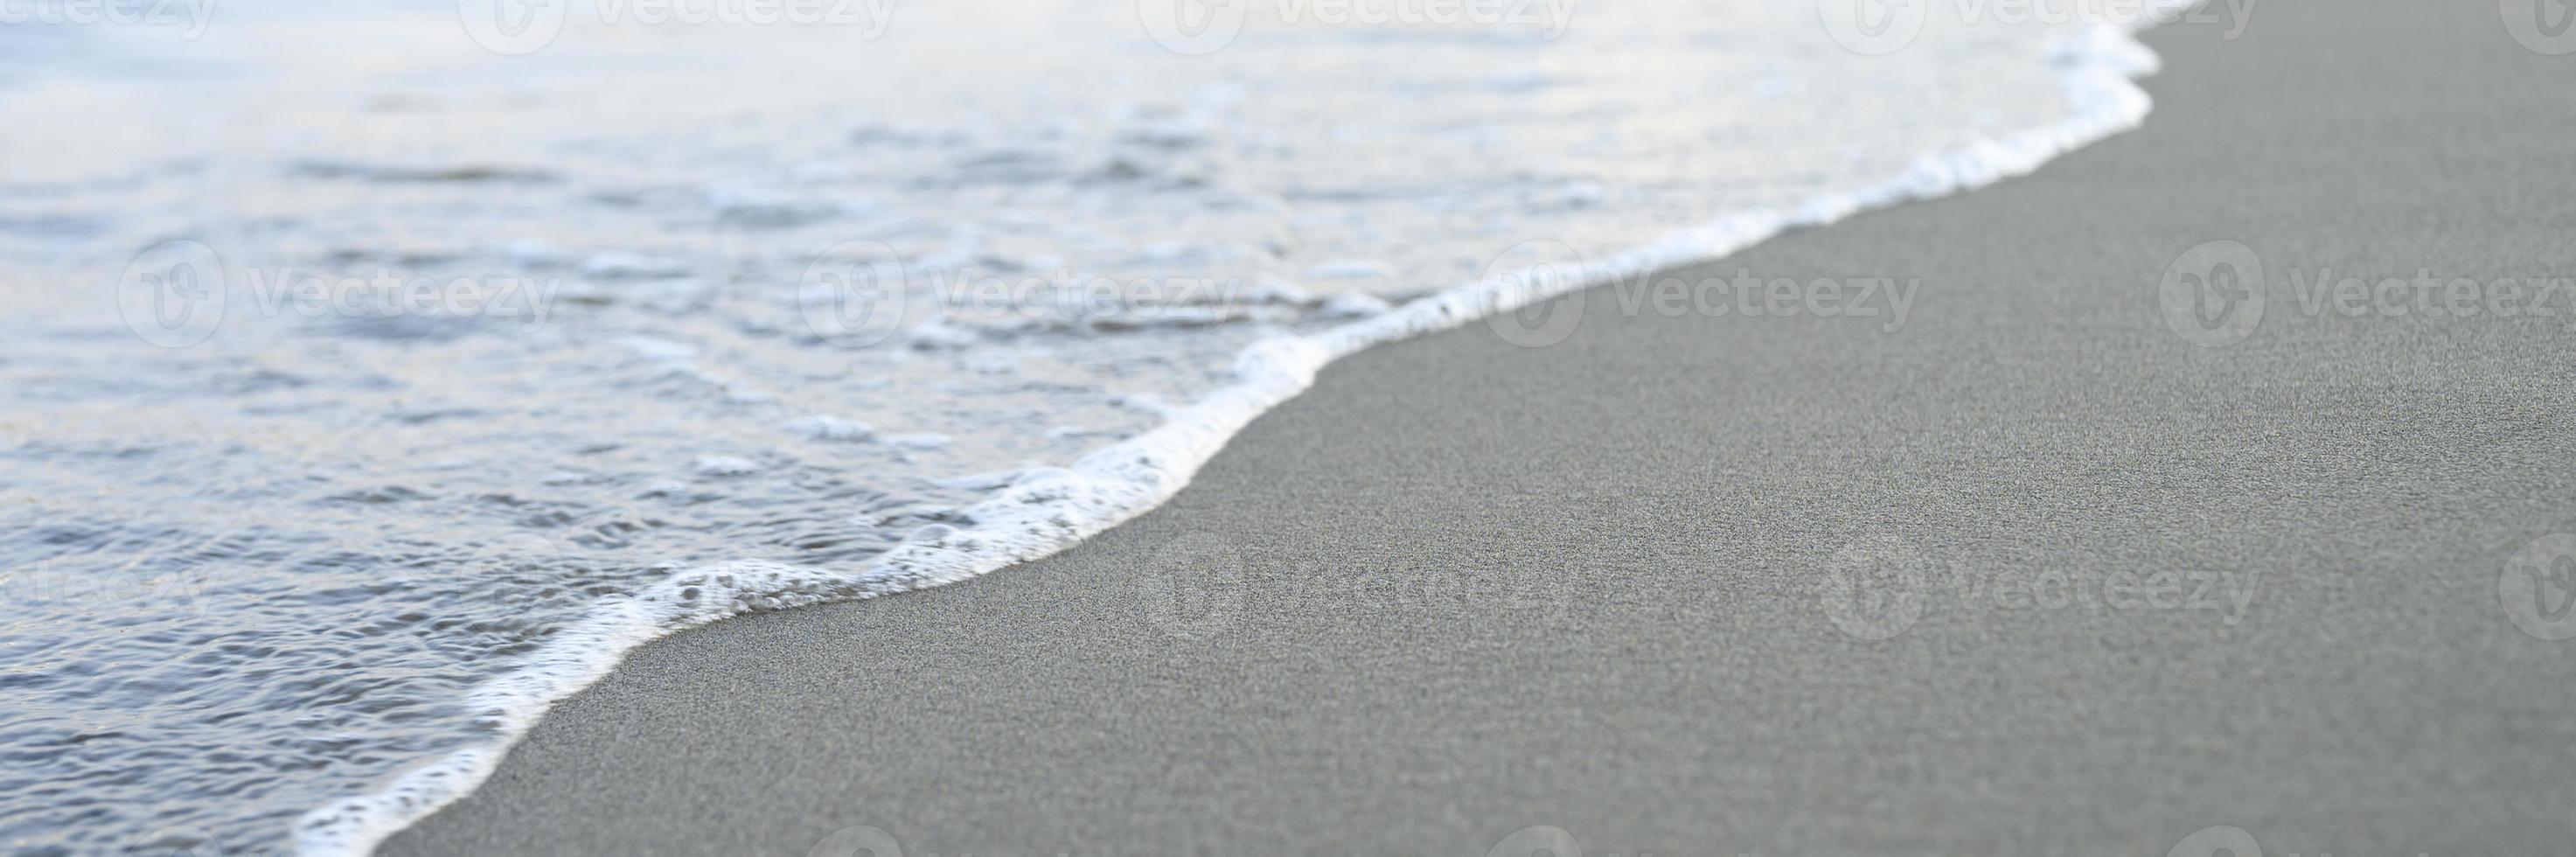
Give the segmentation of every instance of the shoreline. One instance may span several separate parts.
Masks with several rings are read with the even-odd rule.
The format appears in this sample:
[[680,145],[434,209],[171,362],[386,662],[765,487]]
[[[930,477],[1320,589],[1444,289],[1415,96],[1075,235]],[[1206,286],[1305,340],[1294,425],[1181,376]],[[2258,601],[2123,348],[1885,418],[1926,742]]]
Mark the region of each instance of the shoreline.
[[[2547,425],[2525,452],[2399,449],[2450,531],[2384,546],[2349,528],[2401,512],[2363,495],[2383,474],[2350,460],[2322,475],[2281,469],[2297,449],[2224,429],[2299,429],[2343,455],[2392,430],[2446,438],[2464,426],[2398,391],[2531,422],[2552,399],[2504,400],[2548,372],[2531,361],[2534,326],[2503,322],[2462,334],[2298,326],[2205,349],[2167,328],[2154,303],[2156,275],[2204,239],[2236,235],[2289,261],[2360,234],[2469,273],[2501,262],[2544,267],[2552,208],[2515,216],[2458,203],[2442,217],[2487,217],[2482,256],[2426,241],[2421,225],[2373,220],[2340,203],[2510,195],[2513,185],[2449,189],[2451,165],[2327,148],[2318,168],[2381,167],[2375,179],[2300,185],[2297,154],[2226,147],[2279,112],[2410,155],[2474,144],[2353,124],[2360,69],[2324,53],[2339,39],[2494,51],[2514,45],[2489,15],[2484,40],[2450,13],[2380,5],[2272,12],[2236,44],[2184,29],[2149,36],[2176,64],[2149,86],[2181,93],[2146,130],[2076,152],[2032,180],[1790,233],[1699,270],[1919,272],[1928,284],[1914,327],[1874,335],[1809,319],[1635,316],[1597,289],[1563,342],[1524,349],[1479,326],[1405,339],[1330,364],[1314,388],[1260,415],[1169,503],[1047,559],[931,592],[734,619],[654,641],[538,724],[480,791],[388,842],[389,853],[541,853],[579,842],[636,850],[804,852],[842,830],[877,827],[917,851],[1190,850],[1476,850],[1534,826],[1570,830],[1592,851],[1684,851],[1705,843],[1869,852],[1916,846],[2154,850],[2238,812],[2318,851],[2404,845],[2376,792],[2327,782],[2336,749],[2372,754],[2396,773],[2523,783],[2477,807],[2422,805],[2414,821],[2497,845],[2533,831],[2527,811],[2569,794],[2472,736],[2405,747],[2456,710],[2364,695],[2359,719],[2256,707],[2309,753],[2281,755],[2211,709],[2138,723],[2113,703],[2173,706],[2242,687],[2129,664],[2106,637],[2225,675],[2287,661],[2310,684],[2254,699],[2339,698],[2353,686],[2313,684],[2378,662],[2432,667],[2363,686],[2461,685],[2489,704],[2466,714],[2504,734],[2563,735],[2567,727],[2524,718],[2569,704],[2567,669],[2496,614],[2493,568],[2533,526],[2565,526],[2570,436]],[[2190,611],[1962,610],[1859,624],[1820,619],[1813,572],[1857,557],[2027,571],[2077,556],[2128,574],[2175,564],[2289,566],[2243,625],[2200,622]],[[2337,617],[2355,590],[2382,596],[2363,616],[2405,631],[2436,615],[2434,656],[2483,652],[2528,681],[2500,688],[2425,652],[2328,652],[2298,611]],[[2549,57],[2483,56],[2442,69],[2489,101],[2461,116],[2566,122],[2565,106],[2527,99],[2535,69]],[[2156,516],[2232,501],[2301,525],[2176,526]],[[2408,576],[2485,565],[2482,610]],[[2155,764],[2192,734],[2268,763]],[[1372,616],[1364,599],[1297,592],[1370,592],[1398,570],[1435,580]],[[2179,789],[2216,771],[2281,788],[2210,803]],[[2089,671],[2126,680],[2071,700],[2035,677]],[[1998,746],[1981,716],[2001,713],[2054,753]],[[2466,515],[2460,502],[2516,497],[2541,523]],[[2405,107],[2440,116],[2450,94],[2379,80]],[[1925,692],[1926,676],[1954,676],[1993,695],[1978,703]],[[2398,357],[2432,363],[2454,387],[2417,391]],[[2339,563],[2389,575],[2386,594],[2324,572]],[[2149,802],[2087,820],[2069,797]],[[2165,445],[2198,436],[2234,478]],[[2388,738],[2390,747],[2346,747],[2320,726]],[[2266,495],[2247,473],[2277,477],[2308,495]],[[2227,551],[2176,543],[2177,533],[2235,538]],[[2147,824],[2140,814],[2210,815],[2207,825]],[[2482,453],[2489,485],[2447,470]],[[2229,188],[2256,158],[2269,188]],[[1918,744],[1963,734],[1983,755]],[[1950,793],[2021,796],[2023,810]],[[2282,644],[2249,664],[2232,646]],[[2338,539],[2398,553],[2346,553]],[[2304,513],[2290,500],[2347,501]]]
[[[1153,431],[1085,455],[1068,467],[1032,471],[968,512],[978,525],[933,542],[906,542],[856,573],[762,561],[737,561],[689,570],[629,597],[603,602],[512,671],[471,690],[468,705],[490,714],[500,741],[461,748],[397,776],[379,791],[343,798],[305,813],[296,824],[297,851],[310,857],[366,853],[387,836],[473,792],[523,735],[558,702],[602,679],[637,645],[740,615],[823,604],[852,602],[943,586],[1051,556],[1166,502],[1253,420],[1309,389],[1318,371],[1363,350],[1488,321],[1498,330],[1521,308],[1646,275],[1710,263],[1786,233],[1828,225],[1861,213],[1963,193],[2024,175],[2062,154],[2138,126],[2152,106],[2136,80],[2156,73],[2159,61],[2133,34],[2187,14],[2192,0],[2145,0],[2146,12],[2125,25],[2095,25],[2067,36],[2049,51],[2049,67],[2067,93],[2072,113],[2056,123],[1921,153],[1905,171],[1873,184],[1814,197],[1793,210],[1745,210],[1680,229],[1611,257],[1532,269],[1461,285],[1322,333],[1257,342],[1236,357],[1238,381],[1178,410]],[[1504,334],[1525,346],[1559,334],[1543,326]]]

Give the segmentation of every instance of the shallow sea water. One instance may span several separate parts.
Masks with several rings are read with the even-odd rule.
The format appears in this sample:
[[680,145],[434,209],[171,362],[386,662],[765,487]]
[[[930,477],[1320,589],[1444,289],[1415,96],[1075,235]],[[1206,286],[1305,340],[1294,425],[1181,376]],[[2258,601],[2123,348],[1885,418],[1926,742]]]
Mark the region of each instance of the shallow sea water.
[[212,846],[232,855],[292,850],[299,816],[500,733],[470,692],[522,668],[569,624],[694,568],[750,559],[857,573],[888,550],[973,528],[972,507],[1001,488],[1158,426],[1167,412],[1233,382],[1239,352],[1267,338],[1327,330],[1550,252],[1602,257],[1730,212],[1783,207],[1900,174],[1919,152],[2059,121],[2072,109],[2048,62],[2064,26],[1933,23],[1905,50],[1867,57],[1837,45],[1810,3],[1585,1],[1559,21],[1362,24],[1255,5],[1239,36],[1204,55],[1172,51],[1139,22],[1158,2],[1071,3],[895,3],[887,15],[820,24],[654,24],[577,5],[544,49],[507,57],[476,43],[451,4],[403,3],[218,8],[193,40],[171,26],[0,25],[0,240],[0,789],[0,853],[97,853]]

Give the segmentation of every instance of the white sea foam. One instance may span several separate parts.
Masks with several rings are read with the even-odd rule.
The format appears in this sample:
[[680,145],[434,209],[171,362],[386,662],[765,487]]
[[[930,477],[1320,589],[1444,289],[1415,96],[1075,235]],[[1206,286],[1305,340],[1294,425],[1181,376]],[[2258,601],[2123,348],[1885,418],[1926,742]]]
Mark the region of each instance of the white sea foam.
[[[550,705],[601,678],[634,646],[669,633],[742,613],[899,593],[954,582],[1048,555],[1153,508],[1173,496],[1233,436],[1258,415],[1307,389],[1322,366],[1364,348],[1465,324],[1616,278],[1720,258],[1787,230],[1819,226],[1868,210],[1965,191],[2030,172],[2061,153],[2133,127],[2146,117],[2151,100],[2132,80],[2155,72],[2157,57],[2131,36],[2138,26],[2094,25],[2064,36],[2049,63],[2072,108],[2062,121],[1934,148],[1885,181],[1823,193],[1790,207],[1751,209],[1683,228],[1631,250],[1534,275],[1524,270],[1468,282],[1319,332],[1266,338],[1240,352],[1229,383],[1185,406],[1166,408],[1161,426],[1083,456],[1069,467],[1017,471],[993,494],[965,512],[972,526],[929,525],[855,572],[750,560],[687,570],[633,594],[609,597],[512,669],[472,690],[471,701],[499,737],[407,772],[381,791],[336,802],[305,815],[296,832],[305,855],[365,854],[386,836],[471,791]],[[1392,270],[1371,262],[1322,262],[1323,276],[1378,276]],[[792,431],[832,435],[841,423],[801,422]],[[2159,0],[2141,24],[2190,5]],[[1565,199],[1598,202],[1602,191],[1590,188]]]

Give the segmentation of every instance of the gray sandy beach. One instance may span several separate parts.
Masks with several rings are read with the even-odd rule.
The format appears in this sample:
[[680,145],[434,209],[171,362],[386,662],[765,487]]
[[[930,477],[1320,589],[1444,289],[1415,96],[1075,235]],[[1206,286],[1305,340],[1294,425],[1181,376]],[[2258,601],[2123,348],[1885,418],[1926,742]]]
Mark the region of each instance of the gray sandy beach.
[[[2147,125],[1993,188],[1790,235],[1710,266],[1580,296],[1581,322],[1563,342],[1524,348],[1482,324],[1384,347],[1333,365],[1311,391],[1257,420],[1172,503],[1055,557],[925,593],[734,619],[657,641],[547,717],[478,792],[390,841],[385,854],[841,854],[1261,854],[1892,854],[2554,854],[2576,848],[2576,624],[2547,568],[2575,547],[2576,488],[2576,291],[2547,286],[2576,272],[2576,58],[2528,50],[2484,0],[2265,0],[2233,41],[2224,26],[2174,25],[2145,37],[2166,58]],[[1739,278],[1919,281],[1904,319],[1703,311],[1696,284]],[[2235,295],[2233,302],[2167,307],[2167,295]]]

